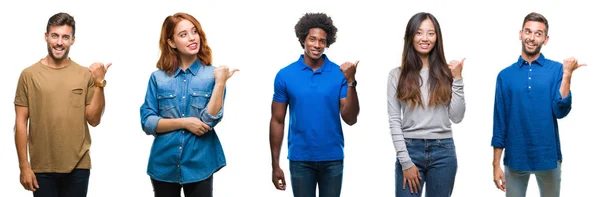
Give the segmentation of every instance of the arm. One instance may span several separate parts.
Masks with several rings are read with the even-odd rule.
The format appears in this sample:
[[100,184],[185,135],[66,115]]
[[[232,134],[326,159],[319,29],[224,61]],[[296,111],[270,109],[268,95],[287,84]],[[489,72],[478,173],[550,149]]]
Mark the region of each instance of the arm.
[[222,118],[223,114],[223,108],[225,93],[225,82],[216,82],[213,88],[212,92],[211,97],[207,106],[207,107],[200,112],[200,120],[212,127],[219,123]]
[[571,109],[572,98],[570,90],[571,83],[571,79],[572,73],[562,72],[562,69],[557,76],[558,80],[555,87],[559,87],[559,89],[554,97],[552,104],[552,109],[555,116],[560,119],[566,117],[569,113]]
[[398,79],[394,72],[398,72],[398,69],[393,69],[389,74],[388,78],[387,89],[387,107],[389,124],[392,138],[396,153],[397,158],[402,166],[402,170],[406,170],[415,165],[414,164],[409,156],[404,137],[403,138],[402,123],[401,106],[396,96],[396,94]]
[[504,173],[500,165],[500,161],[503,150],[503,148],[498,148],[494,147],[493,150],[493,171],[494,181],[496,185],[497,188],[503,191],[507,190],[506,189],[506,185],[505,182]]
[[89,105],[86,105],[86,119],[89,124],[94,127],[98,125],[100,123],[102,115],[104,111],[105,105],[104,88],[102,87],[94,87],[93,85],[90,87],[88,87],[88,90],[93,90],[93,95],[91,101]]
[[507,131],[506,124],[507,126],[506,119],[506,114],[505,110],[507,107],[504,102],[502,83],[502,80],[500,76],[497,77],[495,95],[493,121],[493,133],[491,145],[498,148],[505,148],[506,132]]
[[279,163],[280,154],[284,133],[284,122],[287,110],[287,103],[280,103],[276,101],[272,102],[271,112],[272,114],[270,122],[270,133],[269,137],[271,153],[272,165],[273,169],[280,168]]
[[340,99],[340,113],[342,118],[346,124],[350,125],[354,125],[357,121],[357,117],[360,111],[359,102],[357,95],[356,87],[348,87],[347,84],[343,84],[345,88],[341,88],[343,92],[343,89],[347,89],[347,93],[345,98]]
[[455,78],[453,79],[452,88],[452,95],[450,103],[448,110],[450,120],[456,124],[460,123],[463,120],[466,108],[466,103],[464,97],[464,86],[463,79],[461,78]]
[[15,121],[15,143],[17,151],[19,165],[20,171],[20,181],[23,187],[28,190],[32,191],[36,191],[39,186],[35,175],[31,168],[30,164],[28,160],[28,136],[27,127],[29,115],[28,107],[21,106],[15,105],[16,120]]

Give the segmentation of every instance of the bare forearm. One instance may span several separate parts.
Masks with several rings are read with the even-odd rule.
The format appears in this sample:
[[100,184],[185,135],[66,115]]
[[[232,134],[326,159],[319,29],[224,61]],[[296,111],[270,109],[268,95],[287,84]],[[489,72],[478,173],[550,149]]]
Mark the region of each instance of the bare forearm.
[[104,88],[101,88],[98,87],[94,88],[94,94],[91,101],[90,105],[86,107],[86,118],[89,124],[93,126],[97,126],[100,123],[103,112],[104,112],[105,104]]
[[571,74],[565,73],[564,72],[562,79],[560,90],[559,90],[562,97],[563,98],[567,97],[570,91],[571,81]]
[[223,105],[223,101],[224,93],[225,83],[221,83],[217,82],[214,86],[211,98],[206,108],[208,113],[213,116],[216,116],[221,109]]
[[28,136],[26,128],[27,128],[27,123],[17,123],[16,126],[15,139],[15,143],[17,151],[19,166],[20,169],[26,168],[30,168],[28,157],[27,147],[28,141]]
[[171,132],[177,130],[186,128],[185,127],[185,118],[174,118],[176,119],[161,118],[158,122],[157,128],[156,129],[156,133],[164,133]]
[[498,148],[494,147],[493,150],[493,167],[500,167],[500,162],[503,150],[503,148]]
[[283,121],[278,121],[272,118],[270,124],[270,136],[269,136],[271,152],[272,166],[274,168],[279,168],[279,160],[282,142],[283,138],[284,126]]
[[348,87],[348,90],[345,103],[342,107],[341,111],[341,115],[344,120],[347,124],[352,125],[356,123],[357,121],[357,117],[359,113],[360,109],[357,94],[355,87]]

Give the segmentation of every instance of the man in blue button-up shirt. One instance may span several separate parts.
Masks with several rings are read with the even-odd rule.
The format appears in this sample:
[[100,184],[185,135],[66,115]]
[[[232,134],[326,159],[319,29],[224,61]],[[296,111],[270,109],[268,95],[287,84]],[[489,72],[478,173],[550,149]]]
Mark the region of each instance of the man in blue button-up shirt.
[[355,73],[358,62],[347,62],[339,66],[331,61],[323,53],[325,49],[335,42],[337,29],[334,25],[330,17],[322,13],[308,13],[303,16],[295,26],[297,38],[304,50],[304,54],[296,61],[279,71],[275,79],[272,106],[272,117],[270,123],[270,141],[272,164],[272,180],[275,187],[280,190],[285,190],[286,186],[284,174],[279,165],[279,158],[283,137],[285,116],[288,106],[290,110],[288,144],[288,158],[290,162],[291,179],[294,196],[315,196],[316,185],[319,187],[320,197],[335,197],[340,196],[342,182],[343,162],[344,155],[343,150],[344,142],[340,117],[348,124],[352,125],[356,123],[359,110],[359,106],[356,89]]
[[[494,151],[493,167],[494,173],[494,181],[498,189],[505,191],[507,196],[516,197],[525,196],[530,174],[535,174],[540,189],[541,197],[560,196],[560,167],[562,159],[557,120],[566,116],[571,109],[571,103],[570,82],[573,71],[583,65],[578,64],[576,59],[568,58],[561,63],[547,59],[540,53],[541,47],[548,42],[548,22],[543,15],[533,12],[525,17],[520,35],[522,43],[522,53],[517,62],[502,70],[498,75],[496,85],[492,144]],[[500,164],[500,158],[504,149],[506,150],[503,162],[505,170],[503,173]]]

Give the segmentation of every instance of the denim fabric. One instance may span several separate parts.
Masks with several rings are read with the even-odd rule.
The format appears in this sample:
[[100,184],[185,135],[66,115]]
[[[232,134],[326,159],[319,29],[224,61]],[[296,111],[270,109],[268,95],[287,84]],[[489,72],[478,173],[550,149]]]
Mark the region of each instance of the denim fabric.
[[505,165],[506,197],[525,197],[529,181],[530,175],[535,174],[541,197],[560,197],[561,171],[561,163],[559,160],[557,168],[551,170],[537,171],[521,171],[512,169]]
[[336,161],[320,161],[316,162],[296,161],[290,161],[290,170],[292,187],[293,193],[295,197],[316,197],[316,186],[319,185],[319,197],[339,197],[341,192],[343,173],[343,160],[338,160]]
[[200,136],[195,135],[184,129],[160,134],[155,133],[158,122],[161,118],[174,118],[196,117],[213,128],[221,120],[223,113],[223,107],[215,117],[206,112],[206,107],[210,99],[215,82],[213,70],[213,66],[202,65],[198,60],[185,70],[178,69],[172,76],[161,70],[155,71],[150,78],[144,103],[140,108],[141,124],[144,131],[149,135],[155,136],[150,154],[147,172],[151,178],[159,181],[184,184],[201,181],[208,178],[215,172],[226,165],[224,153],[220,142],[214,129]]
[[457,168],[457,161],[454,142],[452,138],[445,139],[407,139],[405,140],[408,152],[411,159],[414,164],[418,169],[421,177],[421,189],[415,194],[411,194],[411,193],[407,182],[405,189],[403,189],[403,179],[404,179],[402,167],[398,160],[396,160],[396,197],[421,196],[425,188],[425,197],[448,197],[452,194]]
[[90,169],[75,169],[69,173],[35,173],[35,174],[39,187],[33,194],[34,197],[84,197],[87,195],[90,172]]

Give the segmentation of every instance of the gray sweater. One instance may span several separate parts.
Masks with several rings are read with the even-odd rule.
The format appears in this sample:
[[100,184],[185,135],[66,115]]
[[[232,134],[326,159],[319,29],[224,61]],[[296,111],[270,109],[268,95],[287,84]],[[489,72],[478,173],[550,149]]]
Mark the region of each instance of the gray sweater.
[[455,124],[462,121],[465,111],[465,106],[464,93],[463,89],[464,85],[462,79],[454,79],[452,85],[452,96],[449,105],[431,107],[427,106],[429,99],[429,86],[428,82],[429,72],[429,68],[422,68],[420,73],[423,83],[420,89],[424,107],[417,107],[410,109],[406,102],[397,99],[396,94],[400,72],[399,66],[390,71],[388,78],[387,91],[387,104],[389,122],[392,138],[396,151],[397,157],[404,171],[414,165],[407,150],[405,142],[405,138],[425,139],[439,139],[452,138],[451,120]]

